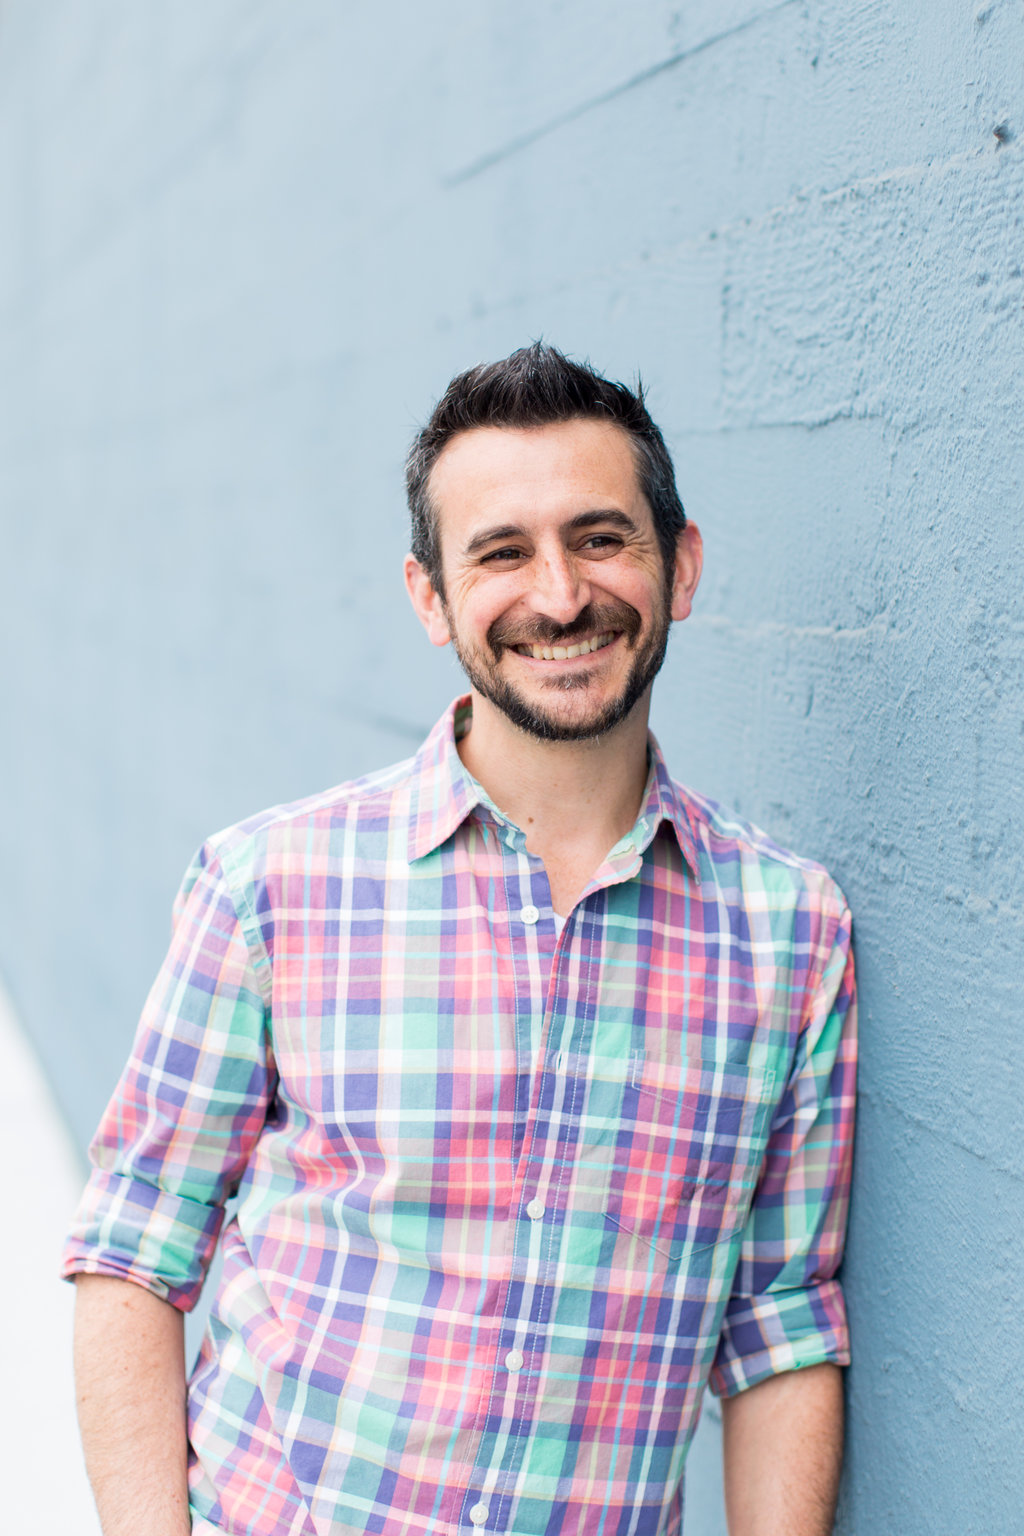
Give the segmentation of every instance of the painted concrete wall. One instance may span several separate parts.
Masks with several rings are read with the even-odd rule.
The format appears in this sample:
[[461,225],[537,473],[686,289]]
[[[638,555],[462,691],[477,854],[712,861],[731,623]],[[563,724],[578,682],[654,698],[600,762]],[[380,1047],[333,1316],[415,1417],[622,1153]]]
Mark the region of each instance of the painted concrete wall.
[[[399,469],[408,434],[453,370],[541,334],[621,377],[641,368],[677,459],[683,499],[706,533],[709,569],[695,616],[673,641],[655,721],[678,772],[831,866],[856,906],[863,1005],[863,1096],[848,1282],[856,1349],[841,1530],[847,1536],[968,1536],[1020,1530],[1022,1137],[1024,561],[1021,533],[1023,10],[1019,0],[632,0],[396,0],[376,8],[337,0],[192,0],[172,6],[126,0],[7,0],[0,8],[0,798],[0,965],[80,1141],[109,1091],[166,937],[169,901],[192,849],[209,830],[409,752],[459,683],[406,614],[398,573],[406,538]],[[718,1533],[714,1424],[694,1460],[689,1533]]]

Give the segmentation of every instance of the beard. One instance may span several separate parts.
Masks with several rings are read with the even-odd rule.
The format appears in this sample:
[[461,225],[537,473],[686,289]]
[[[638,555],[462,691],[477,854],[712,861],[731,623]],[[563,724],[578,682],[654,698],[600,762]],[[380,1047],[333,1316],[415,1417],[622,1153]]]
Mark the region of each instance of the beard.
[[[499,619],[487,630],[486,649],[470,649],[461,641],[449,609],[445,609],[454,650],[472,686],[518,728],[542,741],[585,741],[601,736],[622,723],[649,688],[665,660],[670,624],[670,597],[667,586],[646,639],[639,641],[643,625],[639,611],[624,602],[588,604],[570,625],[560,626],[542,618],[529,625],[510,625]],[[619,632],[634,655],[620,695],[588,714],[561,715],[526,697],[498,671],[503,651],[521,645],[569,645],[586,636],[610,631]],[[594,679],[594,670],[578,668],[540,682],[549,690],[560,694],[585,693]]]

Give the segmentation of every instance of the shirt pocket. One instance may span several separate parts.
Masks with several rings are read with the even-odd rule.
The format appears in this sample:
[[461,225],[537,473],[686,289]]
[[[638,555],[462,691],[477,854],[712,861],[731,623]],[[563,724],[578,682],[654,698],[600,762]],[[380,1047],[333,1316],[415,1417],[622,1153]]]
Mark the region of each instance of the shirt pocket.
[[774,1071],[745,1064],[686,1059],[669,1067],[636,1059],[623,1088],[619,1121],[607,1185],[606,1222],[672,1264],[729,1238],[745,1224],[760,1170],[773,1103]]

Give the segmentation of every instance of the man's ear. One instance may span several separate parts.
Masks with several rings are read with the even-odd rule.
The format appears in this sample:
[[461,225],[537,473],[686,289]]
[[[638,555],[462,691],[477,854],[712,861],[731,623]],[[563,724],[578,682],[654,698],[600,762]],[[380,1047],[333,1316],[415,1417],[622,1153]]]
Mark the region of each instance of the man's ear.
[[671,609],[671,619],[682,620],[689,616],[693,598],[699,582],[702,568],[702,539],[697,525],[688,521],[686,526],[677,538]]
[[450,642],[451,636],[442,601],[425,570],[411,553],[405,557],[404,570],[405,583],[413,608],[424,627],[432,644],[440,647]]

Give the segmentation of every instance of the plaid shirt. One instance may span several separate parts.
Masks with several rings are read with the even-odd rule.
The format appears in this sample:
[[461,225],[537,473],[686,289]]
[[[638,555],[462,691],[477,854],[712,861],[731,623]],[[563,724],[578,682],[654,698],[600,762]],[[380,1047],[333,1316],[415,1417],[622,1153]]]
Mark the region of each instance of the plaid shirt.
[[651,1536],[681,1529],[683,1463],[706,1383],[728,1395],[788,1368],[848,1359],[843,1301],[835,1278],[846,1218],[854,1086],[853,979],[846,903],[828,875],[671,780],[656,746],[641,817],[607,856],[558,935],[543,865],[459,762],[454,736],[468,721],[466,702],[449,710],[413,761],[248,821],[212,839],[197,856],[178,900],[173,944],[146,1006],[131,1058],[91,1148],[94,1170],[68,1243],[64,1269],[124,1276],[185,1310],[193,1307],[222,1225],[223,1273],[188,1396],[193,1530],[284,1536],[498,1532],[529,1536]]

